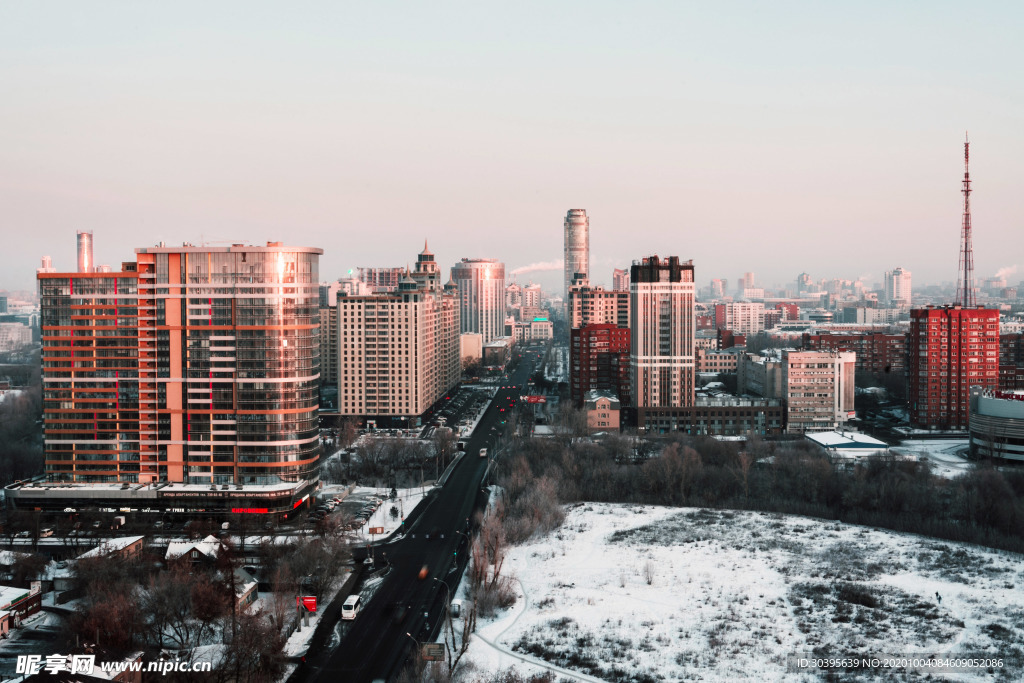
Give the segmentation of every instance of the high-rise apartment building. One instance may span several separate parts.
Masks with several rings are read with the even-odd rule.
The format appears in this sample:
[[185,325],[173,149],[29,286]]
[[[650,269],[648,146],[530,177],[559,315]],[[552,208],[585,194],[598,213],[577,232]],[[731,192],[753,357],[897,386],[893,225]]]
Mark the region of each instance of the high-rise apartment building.
[[765,311],[763,303],[738,302],[714,304],[715,328],[731,330],[737,334],[752,335],[762,332],[765,328]]
[[594,324],[570,331],[570,386],[572,399],[577,407],[582,407],[586,394],[590,391],[597,390],[612,391],[623,405],[631,405],[629,360],[630,352],[630,330],[611,324]]
[[911,301],[912,289],[911,272],[899,267],[885,273],[883,285],[884,291],[884,302],[888,304],[898,304],[896,303],[909,304]]
[[564,292],[567,301],[573,280],[578,274],[589,280],[589,219],[584,209],[573,209],[568,211],[564,221]]
[[954,306],[929,307],[912,310],[908,340],[908,390],[910,421],[913,427],[946,430],[964,430],[968,429],[970,389],[973,385],[987,389],[997,389],[999,380],[999,312],[994,309]]
[[835,430],[852,416],[854,408],[856,354],[852,352],[800,351],[785,350],[782,356],[782,389],[787,411],[787,432],[794,433]]
[[578,328],[595,324],[612,324],[626,329],[629,324],[629,290],[607,290],[599,286],[592,286],[584,280],[578,278],[569,290],[568,311],[569,328]]
[[629,271],[624,269],[613,269],[612,285],[612,289],[616,291],[628,291],[629,287]]
[[630,369],[633,401],[637,407],[677,407],[693,405],[695,364],[694,273],[692,261],[682,262],[675,256],[664,259],[652,255],[632,264],[630,275],[630,298],[629,327],[631,331]]
[[426,246],[418,258],[415,271],[405,274],[394,292],[366,295],[340,295],[337,304],[338,330],[338,404],[340,414],[377,420],[381,426],[414,426],[422,414],[457,384],[461,376],[459,308],[455,283],[441,285],[439,268]]
[[457,287],[460,301],[460,316],[461,332],[482,333],[484,345],[503,335],[505,314],[505,265],[496,259],[470,259],[464,258],[451,268],[451,278]]
[[39,273],[43,351],[45,480],[63,485],[45,492],[26,486],[7,493],[13,505],[58,508],[96,505],[137,506],[153,511],[182,511],[199,506],[209,513],[253,512],[287,514],[301,505],[318,483],[321,453],[317,410],[320,378],[320,325],[318,315],[318,260],[322,250],[269,243],[264,247],[236,245],[229,247],[157,247],[136,249],[136,261],[123,263],[120,272]]
[[840,334],[834,333],[804,333],[802,337],[802,345],[805,350],[820,351],[848,351],[856,353],[856,368],[877,375],[889,375],[903,379],[906,371],[906,345],[907,339],[905,334],[863,333]]
[[710,292],[711,298],[716,299],[726,297],[728,280],[715,278],[711,280],[710,287]]
[[86,273],[93,272],[94,268],[93,241],[93,231],[77,231],[77,273]]

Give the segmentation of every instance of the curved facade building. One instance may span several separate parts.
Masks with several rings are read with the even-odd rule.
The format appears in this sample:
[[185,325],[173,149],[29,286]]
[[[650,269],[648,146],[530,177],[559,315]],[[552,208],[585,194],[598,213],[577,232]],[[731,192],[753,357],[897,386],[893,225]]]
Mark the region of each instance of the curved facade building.
[[321,454],[318,419],[320,348],[318,249],[271,243],[263,246],[137,248],[136,261],[123,263],[120,272],[40,273],[46,480],[76,486],[151,485],[155,496],[216,512],[286,512],[296,508],[318,482]]
[[451,278],[457,287],[460,303],[461,333],[478,333],[482,335],[484,344],[504,335],[505,293],[505,265],[496,259],[463,259],[451,268]]
[[975,458],[991,457],[1024,462],[1024,392],[1004,392],[972,387],[970,399],[970,420],[969,427],[971,456]]
[[572,209],[567,212],[563,225],[564,229],[564,301],[568,303],[570,289],[574,278],[578,273],[589,281],[589,219],[584,209]]

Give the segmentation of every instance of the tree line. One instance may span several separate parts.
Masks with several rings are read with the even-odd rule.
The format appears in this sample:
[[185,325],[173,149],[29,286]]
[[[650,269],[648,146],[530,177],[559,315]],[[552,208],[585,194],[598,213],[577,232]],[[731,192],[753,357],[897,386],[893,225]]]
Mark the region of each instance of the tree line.
[[562,504],[586,501],[723,508],[805,515],[970,543],[1024,553],[1024,470],[1000,470],[987,463],[952,479],[933,474],[928,463],[885,455],[853,463],[835,461],[814,445],[803,441],[771,442],[753,438],[742,448],[731,442],[680,434],[652,440],[616,434],[598,443],[577,439],[531,439],[512,442],[509,456],[498,461],[498,482],[504,490],[504,528],[510,542],[516,543],[560,525]]

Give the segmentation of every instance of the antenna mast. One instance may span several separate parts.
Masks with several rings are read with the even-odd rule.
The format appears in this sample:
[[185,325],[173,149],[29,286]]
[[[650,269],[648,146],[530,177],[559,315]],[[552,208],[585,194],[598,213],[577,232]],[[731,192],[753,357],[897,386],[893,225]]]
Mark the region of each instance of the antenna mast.
[[965,169],[962,192],[964,196],[964,205],[958,275],[956,304],[965,307],[976,307],[976,298],[975,294],[971,219],[969,197],[971,192],[968,166],[969,162],[969,142],[965,133],[964,153]]

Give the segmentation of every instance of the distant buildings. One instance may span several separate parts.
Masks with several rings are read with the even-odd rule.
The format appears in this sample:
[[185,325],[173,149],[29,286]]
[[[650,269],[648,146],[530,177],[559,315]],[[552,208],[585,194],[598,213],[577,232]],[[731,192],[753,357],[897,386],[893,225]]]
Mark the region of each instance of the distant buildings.
[[725,329],[744,335],[753,335],[763,331],[765,327],[765,309],[763,303],[740,302],[714,304],[715,328],[720,330]]
[[885,304],[910,304],[912,297],[912,287],[911,272],[899,267],[891,271],[885,273],[883,284],[883,293]]
[[410,426],[460,380],[461,372],[460,311],[454,282],[441,286],[439,268],[426,245],[418,258],[415,270],[404,275],[395,291],[368,295],[339,295],[337,305],[338,337],[338,407],[340,415],[371,419],[383,426]]
[[[52,490],[26,485],[6,491],[9,505],[47,509],[105,504],[120,508],[136,499],[152,510],[201,507],[211,514],[248,510],[272,513],[290,512],[318,484],[321,453],[317,410],[320,378],[320,335],[318,281],[319,248],[289,247],[275,241],[263,247],[236,245],[229,247],[157,247],[136,249],[136,261],[124,263],[118,272],[39,273],[43,351],[42,356],[46,482],[72,485]],[[80,266],[87,267],[89,258],[80,235]],[[177,485],[198,487],[191,493]]]
[[374,293],[391,292],[398,288],[399,283],[404,275],[406,269],[402,267],[361,267],[357,269],[357,279],[366,284]]
[[629,271],[622,269],[616,269],[613,271],[612,284],[612,289],[618,291],[628,291],[629,287]]
[[971,387],[978,386],[984,389],[997,389],[999,381],[999,314],[998,310],[955,306],[928,307],[912,310],[908,340],[908,392],[910,421],[912,426],[925,429],[966,430],[969,424],[969,402]]
[[630,320],[631,340],[630,363],[632,398],[637,407],[676,407],[692,405],[694,400],[695,353],[694,348],[694,271],[692,261],[682,262],[675,256],[662,259],[652,256],[633,263],[630,274]]
[[505,316],[505,269],[504,264],[495,259],[470,259],[464,258],[451,268],[451,278],[457,288],[459,299],[459,313],[462,332],[473,332],[482,334],[484,344],[503,336]]
[[575,277],[579,275],[586,279],[590,278],[589,267],[589,219],[584,209],[573,209],[568,211],[563,223],[564,233],[564,289],[566,300],[568,299],[570,287]]

